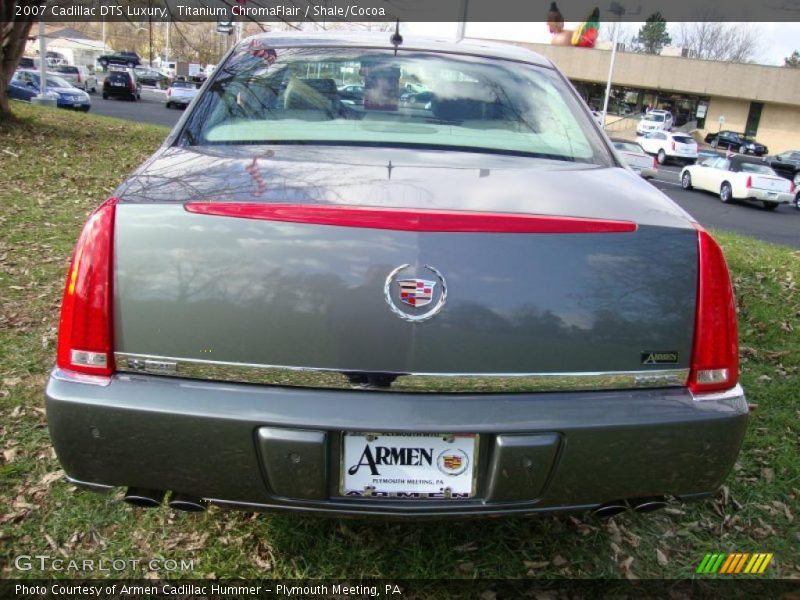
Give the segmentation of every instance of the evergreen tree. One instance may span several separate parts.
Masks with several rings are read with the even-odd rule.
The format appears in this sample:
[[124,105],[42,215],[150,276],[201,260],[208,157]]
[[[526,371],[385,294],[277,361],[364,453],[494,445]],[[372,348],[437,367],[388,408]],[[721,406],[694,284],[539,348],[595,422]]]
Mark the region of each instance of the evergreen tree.
[[658,54],[663,47],[671,42],[671,38],[666,29],[666,20],[661,16],[660,12],[656,12],[646,19],[645,26],[640,28],[638,40],[641,46],[643,52],[650,54]]

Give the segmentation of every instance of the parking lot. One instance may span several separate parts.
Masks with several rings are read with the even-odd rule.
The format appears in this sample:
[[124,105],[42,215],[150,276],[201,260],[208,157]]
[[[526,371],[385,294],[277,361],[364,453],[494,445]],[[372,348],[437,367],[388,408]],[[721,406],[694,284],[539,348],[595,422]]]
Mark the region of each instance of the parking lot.
[[170,127],[174,126],[182,114],[182,109],[165,109],[165,91],[150,87],[142,87],[141,100],[135,102],[126,99],[112,98],[104,100],[99,92],[92,95],[92,113],[134,121],[163,125]]
[[[741,233],[766,241],[800,248],[800,212],[792,206],[780,206],[773,212],[764,211],[759,205],[733,202],[727,205],[722,204],[717,196],[701,191],[685,191],[681,188],[679,180],[680,167],[671,165],[659,166],[657,177],[651,182],[697,219],[703,226]],[[151,123],[173,127],[184,112],[179,109],[165,109],[164,92],[155,88],[143,87],[142,100],[135,102],[117,99],[103,100],[100,94],[93,95],[92,113],[134,121]]]

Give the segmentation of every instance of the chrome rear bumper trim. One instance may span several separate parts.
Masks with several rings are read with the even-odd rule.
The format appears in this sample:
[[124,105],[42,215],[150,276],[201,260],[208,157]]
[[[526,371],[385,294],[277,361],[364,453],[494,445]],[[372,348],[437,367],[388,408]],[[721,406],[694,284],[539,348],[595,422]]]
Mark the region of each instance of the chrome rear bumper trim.
[[115,353],[116,366],[119,371],[157,375],[167,375],[184,378],[269,385],[336,389],[385,391],[419,393],[504,393],[591,390],[633,389],[685,386],[688,378],[689,369],[670,369],[638,371],[540,373],[396,373],[376,372],[224,362],[124,353]]

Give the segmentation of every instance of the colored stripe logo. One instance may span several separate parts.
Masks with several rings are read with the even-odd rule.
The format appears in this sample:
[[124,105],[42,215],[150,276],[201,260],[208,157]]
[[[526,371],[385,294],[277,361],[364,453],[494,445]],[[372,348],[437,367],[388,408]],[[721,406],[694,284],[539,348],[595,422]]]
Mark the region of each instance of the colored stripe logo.
[[721,553],[707,553],[697,569],[696,573],[701,574],[762,574],[770,563],[774,555],[773,553],[733,553],[729,554]]

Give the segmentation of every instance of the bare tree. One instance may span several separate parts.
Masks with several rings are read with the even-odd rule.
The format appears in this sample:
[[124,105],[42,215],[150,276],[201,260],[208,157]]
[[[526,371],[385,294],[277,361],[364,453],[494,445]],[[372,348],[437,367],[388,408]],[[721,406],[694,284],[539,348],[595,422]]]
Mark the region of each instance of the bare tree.
[[677,45],[688,50],[689,57],[702,59],[724,61],[741,63],[752,62],[760,58],[763,49],[762,42],[763,35],[758,27],[748,23],[738,23],[714,21],[684,22],[678,24],[674,37]]
[[618,35],[617,42],[624,51],[631,52],[635,52],[639,51],[638,36],[638,30],[636,24],[623,22],[617,23],[613,21],[609,22],[604,22],[600,23],[600,28],[598,36],[598,41],[612,42],[613,38],[613,33],[615,25],[619,25],[620,29]]
[[[0,120],[9,117],[11,113],[6,90],[22,55],[32,27],[37,20],[19,21],[16,15],[17,11],[18,0],[3,0],[0,4]],[[28,2],[27,5],[35,8],[42,2]]]

